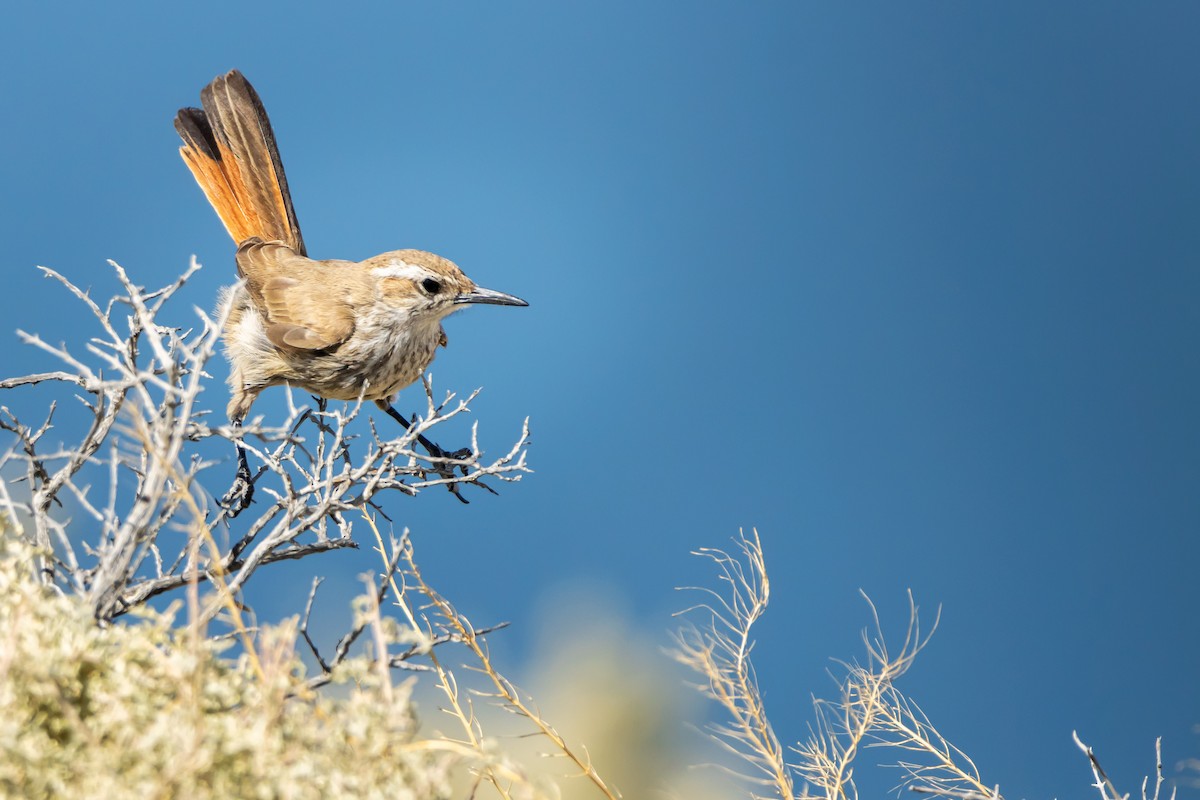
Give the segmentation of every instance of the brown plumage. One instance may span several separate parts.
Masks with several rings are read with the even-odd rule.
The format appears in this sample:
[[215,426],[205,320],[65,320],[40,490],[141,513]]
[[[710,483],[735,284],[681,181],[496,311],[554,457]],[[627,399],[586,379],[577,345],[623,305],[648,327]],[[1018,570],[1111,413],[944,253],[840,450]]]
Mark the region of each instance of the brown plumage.
[[[395,394],[421,376],[446,338],[440,320],[465,304],[528,305],[516,297],[476,286],[453,262],[420,250],[395,250],[359,262],[309,259],[270,122],[256,91],[236,69],[215,79],[201,91],[201,108],[180,109],[174,124],[184,143],[179,152],[237,245],[236,264],[241,283],[227,290],[222,299],[232,301],[223,337],[231,364],[229,417],[239,425],[262,388],[287,383],[326,398],[340,400],[371,399],[404,425],[408,423],[389,406]],[[249,502],[250,486],[244,452],[239,449],[239,478],[244,484],[237,511]],[[422,437],[420,441],[436,455],[447,455]]]

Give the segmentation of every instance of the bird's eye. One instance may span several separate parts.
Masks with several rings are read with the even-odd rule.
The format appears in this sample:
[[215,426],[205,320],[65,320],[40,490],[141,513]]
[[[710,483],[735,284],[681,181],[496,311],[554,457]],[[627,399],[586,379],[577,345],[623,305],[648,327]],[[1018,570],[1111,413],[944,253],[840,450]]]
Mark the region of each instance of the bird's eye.
[[431,295],[436,294],[441,290],[442,286],[440,282],[432,278],[425,278],[421,284],[424,290]]

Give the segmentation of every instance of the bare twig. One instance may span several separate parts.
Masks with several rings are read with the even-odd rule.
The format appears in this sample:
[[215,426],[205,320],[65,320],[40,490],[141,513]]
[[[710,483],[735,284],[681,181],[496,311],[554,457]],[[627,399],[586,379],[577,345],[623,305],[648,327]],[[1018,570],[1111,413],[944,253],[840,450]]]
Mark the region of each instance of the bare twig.
[[[1130,793],[1120,793],[1103,768],[1093,749],[1082,741],[1077,732],[1072,731],[1072,738],[1076,745],[1087,757],[1094,781],[1092,785],[1099,793],[1102,800],[1128,800]],[[1155,750],[1156,779],[1153,794],[1148,796],[1148,778],[1143,780],[1141,790],[1142,800],[1159,800],[1161,787],[1164,781],[1162,769],[1161,737],[1156,739]],[[1170,798],[1175,800],[1176,790],[1173,786]]]

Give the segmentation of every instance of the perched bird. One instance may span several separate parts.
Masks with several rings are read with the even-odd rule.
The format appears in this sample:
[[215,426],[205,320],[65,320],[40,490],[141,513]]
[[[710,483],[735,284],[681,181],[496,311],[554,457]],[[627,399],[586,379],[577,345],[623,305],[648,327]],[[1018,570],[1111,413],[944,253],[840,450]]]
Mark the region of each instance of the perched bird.
[[[181,108],[174,125],[183,140],[182,157],[237,246],[236,262],[240,283],[226,290],[223,300],[232,300],[223,338],[231,367],[229,417],[239,427],[257,396],[266,387],[283,384],[300,387],[320,397],[337,400],[369,399],[407,428],[410,423],[390,406],[395,395],[420,377],[447,340],[440,321],[468,304],[528,305],[517,297],[477,286],[453,262],[432,253],[410,249],[387,252],[359,262],[308,258],[269,118],[254,88],[236,69],[215,79],[201,91],[201,108]],[[238,447],[238,480],[225,501],[234,515],[249,505],[253,489],[244,449]],[[456,457],[463,451],[448,453],[421,436],[421,443],[435,457]]]

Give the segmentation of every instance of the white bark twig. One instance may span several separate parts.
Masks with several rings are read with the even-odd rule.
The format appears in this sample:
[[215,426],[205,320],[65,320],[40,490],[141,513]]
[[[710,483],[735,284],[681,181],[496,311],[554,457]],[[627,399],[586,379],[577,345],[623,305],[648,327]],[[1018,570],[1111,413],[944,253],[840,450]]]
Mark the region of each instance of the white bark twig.
[[[1092,785],[1099,793],[1102,800],[1128,800],[1130,793],[1120,793],[1103,768],[1093,749],[1082,741],[1077,732],[1073,731],[1072,737],[1076,745],[1087,757],[1094,781]],[[1156,740],[1155,750],[1156,778],[1153,794],[1148,794],[1148,777],[1143,780],[1141,788],[1141,800],[1159,800],[1161,787],[1164,781],[1162,766],[1161,737]],[[1169,800],[1175,800],[1177,788],[1173,786]]]

